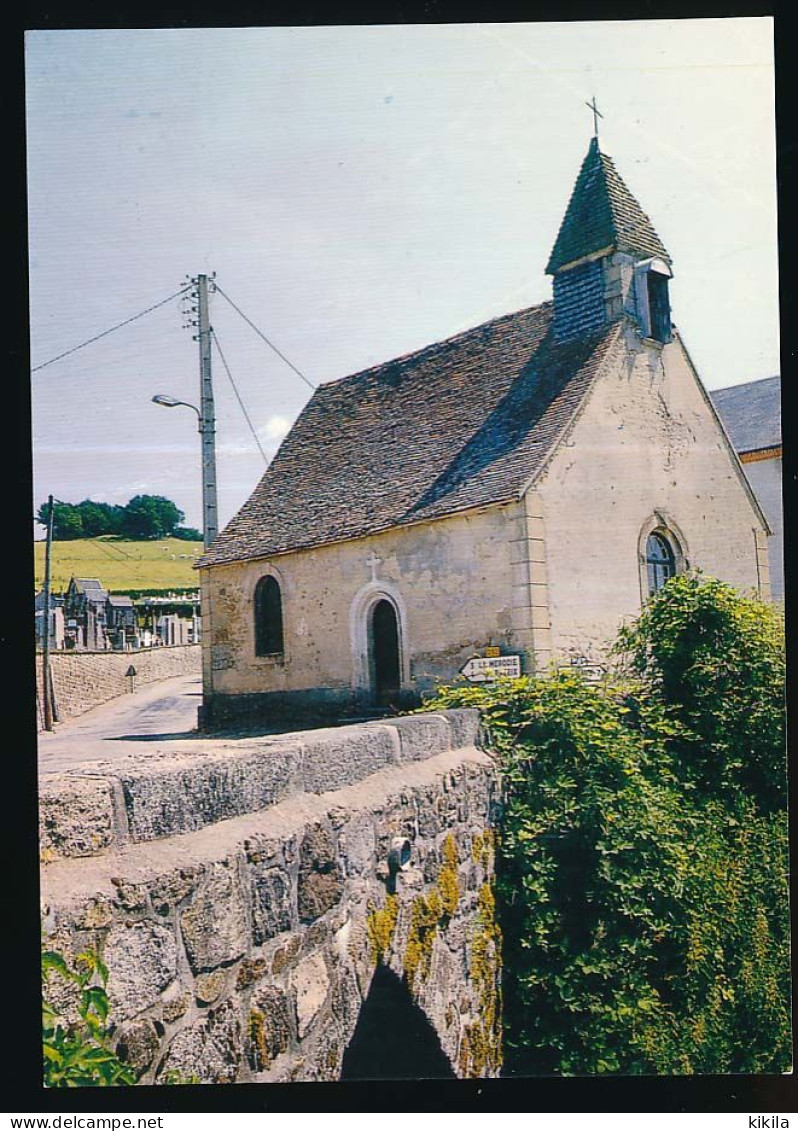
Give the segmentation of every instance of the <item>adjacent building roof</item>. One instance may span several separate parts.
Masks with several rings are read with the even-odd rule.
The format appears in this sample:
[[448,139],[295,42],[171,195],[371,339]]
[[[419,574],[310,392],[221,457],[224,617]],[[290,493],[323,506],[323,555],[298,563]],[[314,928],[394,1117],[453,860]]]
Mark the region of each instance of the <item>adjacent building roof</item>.
[[79,594],[85,595],[89,600],[98,601],[106,601],[107,593],[98,579],[90,578],[82,578],[72,577],[70,584],[74,586],[74,590]]
[[[34,608],[38,611],[44,609],[45,598],[44,589],[35,593],[34,602]],[[49,598],[51,608],[59,607],[63,607],[64,603],[64,597],[51,593]]]
[[606,249],[628,252],[642,257],[657,256],[670,262],[670,258],[651,222],[619,175],[611,158],[600,151],[598,139],[593,137],[579,174],[546,269],[549,274],[570,263]]
[[780,376],[768,378],[713,391],[709,394],[735,448],[739,454],[780,446],[782,442],[781,421]]
[[133,602],[130,596],[126,595],[109,595],[107,599],[109,604],[114,607],[121,608],[134,608]]
[[415,353],[317,388],[252,495],[197,563],[199,567],[291,551],[372,534],[398,526],[516,498],[539,471],[589,389],[601,361],[619,330],[616,322],[589,336],[559,345],[550,334],[552,303],[544,303],[491,321]]
[[82,578],[74,577],[71,579],[78,592],[85,592],[89,590],[102,590],[103,587],[99,579],[89,578]]

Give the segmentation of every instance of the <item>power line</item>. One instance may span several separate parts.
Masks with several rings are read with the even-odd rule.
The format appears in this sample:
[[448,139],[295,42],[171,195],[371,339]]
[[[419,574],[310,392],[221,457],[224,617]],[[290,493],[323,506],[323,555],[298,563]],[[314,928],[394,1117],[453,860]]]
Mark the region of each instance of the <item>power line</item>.
[[226,294],[217,282],[214,289],[223,296],[242,318],[291,369],[311,388],[315,390],[316,386],[298,369],[240,309]]
[[211,335],[215,343],[224,367],[245,418],[266,465],[268,465],[268,459],[261,445],[259,438],[250,418],[231,373],[221,348],[216,331],[212,328]]
[[35,372],[95,342],[117,330],[127,325],[182,295],[191,289],[189,285],[175,293],[135,315],[70,349],[65,351],[43,363],[32,368],[31,373]]

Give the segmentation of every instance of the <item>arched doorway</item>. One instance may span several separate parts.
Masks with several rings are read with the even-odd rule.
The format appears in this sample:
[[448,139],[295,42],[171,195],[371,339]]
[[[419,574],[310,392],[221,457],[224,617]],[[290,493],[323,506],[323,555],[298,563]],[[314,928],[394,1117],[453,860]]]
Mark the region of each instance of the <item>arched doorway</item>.
[[399,633],[396,610],[391,602],[383,598],[374,605],[371,615],[370,633],[371,670],[373,695],[377,706],[387,706],[393,703],[397,697],[401,686],[401,668],[399,646]]

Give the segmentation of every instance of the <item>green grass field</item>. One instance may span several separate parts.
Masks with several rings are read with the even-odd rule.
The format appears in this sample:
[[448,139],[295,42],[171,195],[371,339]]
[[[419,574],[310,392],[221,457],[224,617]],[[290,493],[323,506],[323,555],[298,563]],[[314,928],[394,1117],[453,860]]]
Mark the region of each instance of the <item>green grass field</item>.
[[[175,589],[199,586],[199,575],[192,567],[193,562],[202,552],[202,543],[169,538],[157,541],[127,541],[108,536],[98,538],[53,542],[51,562],[52,586],[54,592],[64,592],[72,576],[98,578],[105,588],[114,592]],[[43,585],[45,562],[45,542],[35,542],[35,577],[37,590]]]

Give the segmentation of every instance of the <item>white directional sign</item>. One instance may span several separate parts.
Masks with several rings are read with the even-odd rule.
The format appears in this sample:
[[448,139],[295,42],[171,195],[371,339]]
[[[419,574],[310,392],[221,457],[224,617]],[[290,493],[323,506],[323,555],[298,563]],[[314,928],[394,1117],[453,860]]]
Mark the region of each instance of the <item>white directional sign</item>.
[[489,682],[501,677],[519,678],[521,674],[521,655],[505,655],[496,657],[471,657],[460,670],[461,674],[471,682]]

